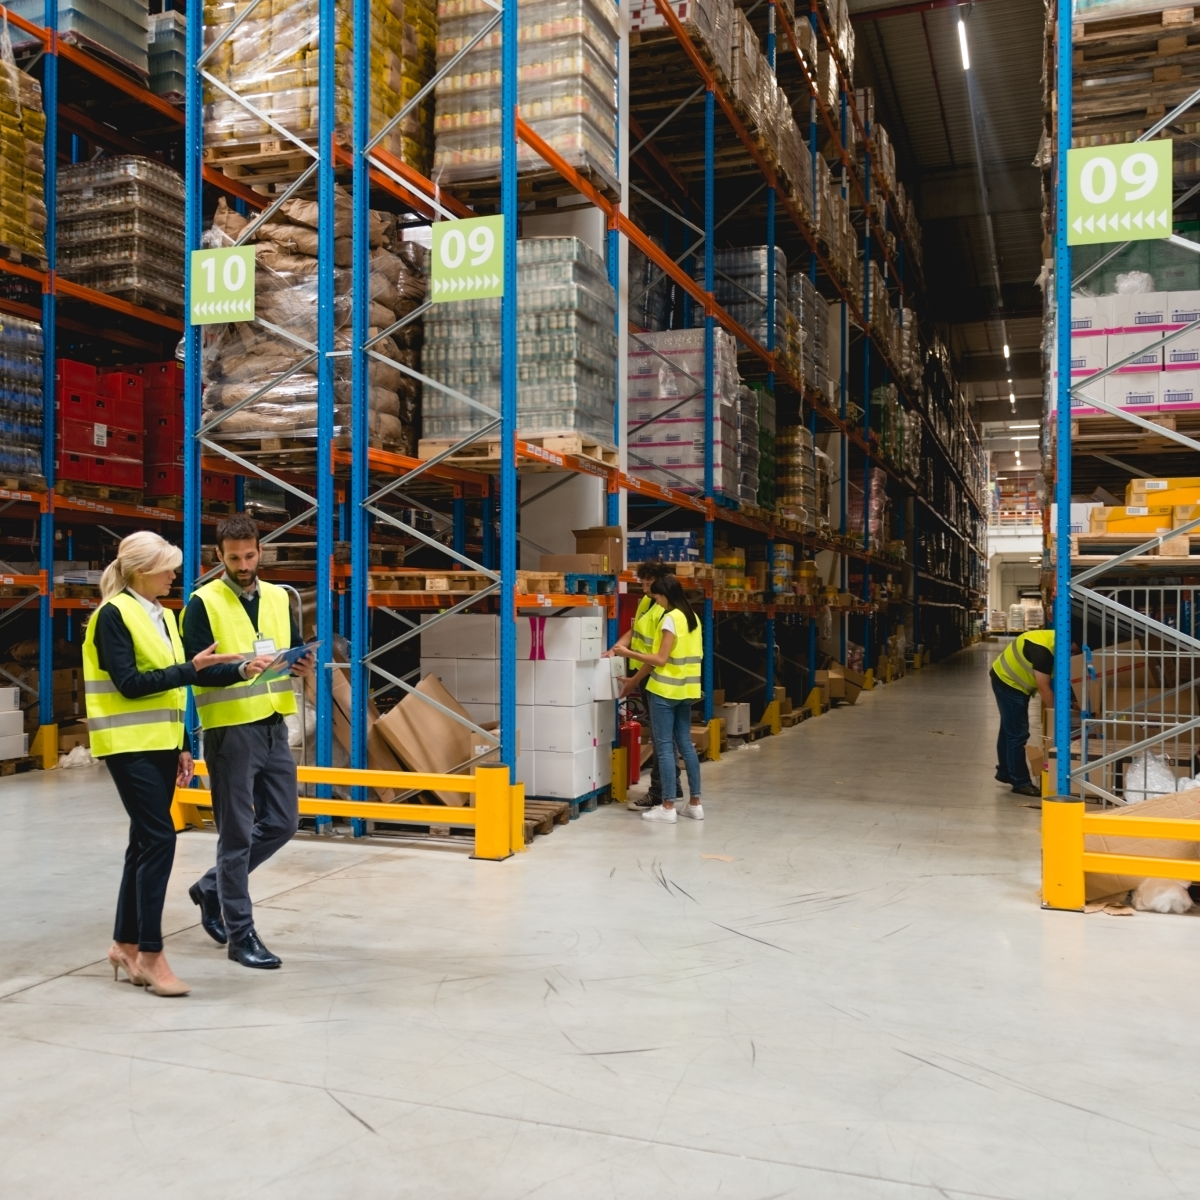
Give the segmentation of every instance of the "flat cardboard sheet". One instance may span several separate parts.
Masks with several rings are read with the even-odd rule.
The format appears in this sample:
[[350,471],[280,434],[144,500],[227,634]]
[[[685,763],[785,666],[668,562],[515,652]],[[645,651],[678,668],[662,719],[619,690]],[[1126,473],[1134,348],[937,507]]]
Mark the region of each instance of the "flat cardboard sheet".
[[[1175,859],[1197,859],[1198,843],[1189,841],[1124,837],[1108,835],[1085,835],[1086,852],[1133,855]],[[1200,788],[1153,798],[1113,811],[1114,817],[1158,817],[1200,819]],[[1136,888],[1143,877],[1088,873],[1085,877],[1086,900],[1094,900]],[[1198,861],[1196,878],[1200,878],[1200,861]]]

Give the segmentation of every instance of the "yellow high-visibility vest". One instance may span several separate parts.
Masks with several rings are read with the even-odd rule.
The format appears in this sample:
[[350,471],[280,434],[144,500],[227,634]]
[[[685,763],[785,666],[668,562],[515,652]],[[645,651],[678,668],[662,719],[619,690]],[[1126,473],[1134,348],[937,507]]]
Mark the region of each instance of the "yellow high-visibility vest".
[[[646,685],[646,690],[672,700],[699,699],[702,693],[703,636],[700,619],[694,629],[688,631],[686,617],[681,610],[675,609],[677,630],[668,662],[662,666],[653,667]],[[660,652],[664,626],[660,623],[651,653]]]
[[[255,630],[241,601],[222,578],[202,586],[194,593],[205,606],[219,653],[252,654],[258,636],[273,639],[277,650],[287,649],[291,643],[290,609],[286,590],[259,579],[259,629]],[[295,697],[290,677],[266,683],[253,679],[219,687],[193,686],[193,693],[201,725],[205,729],[252,723],[270,717],[272,713],[291,714],[296,712]]]
[[[630,650],[653,653],[659,625],[666,612],[651,595],[643,596],[636,611],[631,630]],[[635,673],[643,664],[640,660],[632,658],[628,660]]]
[[[180,749],[183,743],[187,687],[179,687],[136,699],[126,699],[108,674],[100,668],[94,639],[97,619],[105,605],[101,605],[88,622],[82,652],[90,750],[94,757],[141,751]],[[143,605],[134,597],[123,591],[104,602],[118,609],[131,636],[139,673],[185,663],[185,656],[172,611],[164,609],[163,618],[172,645],[168,646]]]
[[993,664],[992,670],[1003,683],[1031,696],[1038,690],[1033,666],[1024,653],[1024,646],[1028,642],[1043,646],[1053,654],[1055,647],[1055,630],[1040,630],[1021,634],[1012,642]]

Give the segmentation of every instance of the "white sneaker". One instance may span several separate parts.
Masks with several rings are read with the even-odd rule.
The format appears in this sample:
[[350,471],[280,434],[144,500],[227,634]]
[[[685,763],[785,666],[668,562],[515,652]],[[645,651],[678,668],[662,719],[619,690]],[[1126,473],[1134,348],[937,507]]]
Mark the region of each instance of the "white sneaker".
[[642,820],[647,821],[669,823],[677,823],[678,818],[675,808],[667,809],[661,805],[650,809],[642,814]]
[[704,812],[701,804],[694,804],[688,803],[682,810],[684,815],[696,820],[704,820]]

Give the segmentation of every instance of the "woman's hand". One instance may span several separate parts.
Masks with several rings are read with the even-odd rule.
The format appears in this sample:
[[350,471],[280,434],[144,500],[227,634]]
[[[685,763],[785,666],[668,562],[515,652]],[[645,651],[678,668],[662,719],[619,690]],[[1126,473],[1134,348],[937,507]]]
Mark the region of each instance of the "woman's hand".
[[176,782],[176,786],[182,788],[188,787],[194,775],[194,760],[192,754],[186,750],[180,752]]
[[616,656],[615,647],[614,648],[610,648],[601,653],[601,658],[607,659],[612,658]]
[[[256,677],[268,669],[279,657],[277,653],[267,653],[253,658],[245,662],[242,671],[243,677],[248,680]],[[241,656],[233,656],[240,661]]]
[[618,699],[624,699],[633,694],[637,691],[638,685],[636,676],[630,676],[621,681]]
[[193,666],[199,671],[214,665],[220,664],[242,662],[243,655],[238,654],[221,654],[215,653],[218,642],[214,642],[204,650],[197,653],[191,661]]

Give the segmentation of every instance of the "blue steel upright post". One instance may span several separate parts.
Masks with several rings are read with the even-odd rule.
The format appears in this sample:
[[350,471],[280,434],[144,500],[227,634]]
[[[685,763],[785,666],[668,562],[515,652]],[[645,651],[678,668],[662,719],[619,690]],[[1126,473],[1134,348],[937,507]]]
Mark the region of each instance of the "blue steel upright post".
[[501,94],[501,208],[504,218],[504,294],[501,303],[501,409],[500,530],[500,716],[501,758],[514,778],[517,761],[516,718],[516,612],[517,528],[519,501],[515,451],[518,370],[517,355],[518,282],[517,261],[517,150],[518,54],[519,14],[517,0],[504,0],[502,21]]
[[[871,390],[870,377],[871,338],[870,334],[871,322],[870,268],[871,262],[871,165],[870,144],[867,140],[864,145],[865,165],[863,174],[864,210],[863,312],[864,334],[863,357],[863,437],[867,448],[864,467],[863,518],[863,544],[864,556],[871,550],[870,525],[872,471],[871,444]],[[864,672],[871,664],[871,616],[868,611],[864,614],[863,657]],[[871,581],[871,563],[863,558],[863,602],[869,606]],[[868,118],[864,123],[866,138],[870,137],[870,122]]]
[[[810,95],[809,132],[809,150],[812,185],[811,209],[815,230],[819,231],[819,207],[821,200],[818,185],[817,107],[818,101],[816,95]],[[810,616],[808,620],[808,644],[807,659],[808,667],[805,689],[805,697],[809,694],[815,683],[817,647],[817,622]],[[815,494],[817,474],[817,409],[810,405],[809,414],[809,430],[813,445],[812,462],[814,489]],[[817,255],[814,250],[809,257],[809,277],[815,288],[818,271]],[[818,18],[815,8],[808,14],[814,45],[818,37]],[[816,548],[810,545],[809,552],[815,564],[816,558]],[[823,389],[828,387],[828,379],[822,381]]]
[[1067,210],[1067,160],[1071,146],[1073,121],[1072,0],[1058,0],[1057,63],[1058,122],[1055,169],[1055,255],[1054,288],[1057,346],[1055,499],[1056,503],[1054,627],[1055,631],[1054,736],[1056,751],[1055,793],[1062,798],[1070,795],[1071,690],[1070,685],[1071,630],[1071,557],[1070,514],[1072,475],[1070,407],[1071,367],[1071,257],[1068,241]]
[[[197,435],[201,425],[201,326],[191,324],[191,251],[200,247],[202,232],[203,164],[203,136],[202,87],[197,62],[203,50],[204,30],[202,12],[196,12],[186,26],[186,94],[184,139],[185,211],[184,247],[185,259],[184,327],[184,413],[183,474],[184,524],[183,532],[182,591],[184,604],[189,599],[200,571],[201,540],[200,447]],[[198,748],[194,743],[195,707],[189,690],[187,725],[194,753]],[[244,492],[239,474],[239,512],[244,508]]]
[[[332,682],[329,665],[333,660],[333,587],[332,568],[335,491],[332,470],[332,449],[335,408],[334,377],[335,280],[334,275],[335,203],[333,144],[335,134],[336,26],[335,0],[319,0],[318,140],[318,310],[317,331],[318,407],[316,456],[317,540],[316,585],[316,633],[321,645],[317,653],[315,686],[317,739],[316,764],[332,766]],[[329,796],[328,785],[318,785],[318,796]],[[358,446],[359,455],[366,456],[367,446]]]
[[[776,245],[776,192],[774,187],[768,187],[766,195],[766,301],[767,349],[773,357],[776,347],[776,308],[777,300],[775,283],[774,256]],[[774,545],[773,535],[768,535],[766,546],[766,579],[764,598],[768,606],[765,622],[765,706],[772,703],[774,692],[774,669],[776,632],[773,604]],[[773,74],[776,69],[776,22],[777,16],[775,0],[770,0],[768,13],[767,60]],[[773,396],[775,389],[775,374],[773,368],[767,374],[767,387]]]
[[367,767],[366,737],[369,672],[365,657],[369,648],[369,614],[367,604],[369,561],[368,547],[369,521],[365,506],[369,481],[369,367],[366,345],[369,335],[369,168],[366,149],[370,136],[370,72],[371,20],[369,0],[353,0],[354,46],[352,224],[353,265],[352,286],[353,301],[352,416],[352,461],[350,471],[349,535],[352,571],[349,586],[351,720],[350,767]]
[[[46,573],[46,590],[39,600],[39,723],[44,739],[54,737],[51,756],[57,761],[57,736],[54,731],[53,674],[54,623],[53,614],[54,555],[55,413],[56,301],[53,288],[47,285],[42,296],[43,360],[43,435],[42,466],[47,488],[45,507],[39,521],[39,569]],[[45,54],[44,59],[43,104],[46,115],[44,197],[47,214],[45,248],[52,279],[56,266],[56,199],[57,185],[58,95],[57,54]],[[53,32],[57,26],[57,0],[46,0],[44,14],[45,27]],[[43,744],[42,759],[46,761],[48,749]]]
[[[705,562],[711,564],[713,560],[715,525],[712,515],[714,490],[713,431],[715,402],[714,391],[714,317],[706,310],[704,321],[705,380],[704,493],[708,508],[705,524]],[[704,146],[704,290],[711,297],[715,286],[714,242],[715,234],[715,96],[711,84],[705,93]],[[713,601],[710,594],[705,597],[703,617],[703,662],[702,675],[704,721],[711,721],[713,706],[712,694],[715,684],[715,649]]]
[[[843,423],[847,421],[849,333],[848,300],[843,300],[841,306],[839,361],[840,381],[839,415]],[[848,438],[844,432],[839,439],[840,449],[840,513],[839,532],[844,543],[847,529],[848,483]],[[844,87],[839,90],[840,104],[840,120],[839,127],[840,145],[844,156],[847,137],[847,95]],[[840,573],[840,591],[848,592],[849,561],[843,545],[839,553]],[[847,618],[844,613],[839,616],[839,633],[840,661],[845,663],[847,648]],[[843,160],[841,189],[843,200],[848,200],[847,167]]]

